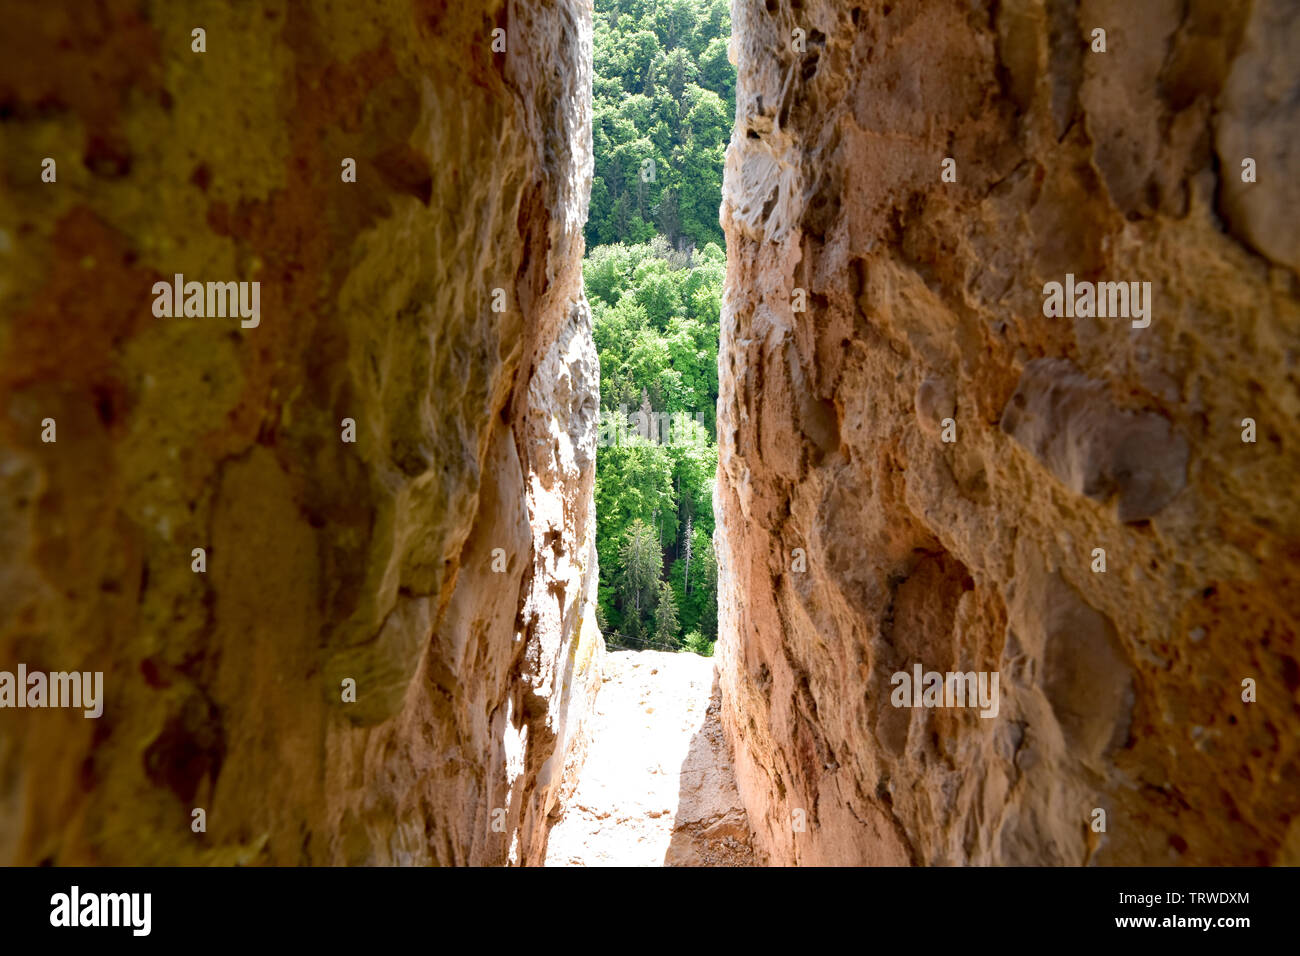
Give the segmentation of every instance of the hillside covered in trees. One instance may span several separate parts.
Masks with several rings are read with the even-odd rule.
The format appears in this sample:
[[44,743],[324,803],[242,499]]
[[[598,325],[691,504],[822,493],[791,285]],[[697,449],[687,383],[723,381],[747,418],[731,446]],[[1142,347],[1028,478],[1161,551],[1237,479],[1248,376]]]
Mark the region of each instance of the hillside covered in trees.
[[717,630],[716,564],[713,548],[712,492],[717,460],[715,421],[719,317],[726,258],[718,218],[724,155],[734,112],[734,72],[726,56],[730,24],[727,0],[597,0],[595,11],[594,149],[595,161],[584,276],[601,368],[602,430],[596,467],[601,626],[610,644],[685,649],[709,655]]
[[662,234],[676,248],[684,239],[701,248],[709,242],[725,245],[718,220],[723,159],[735,112],[735,75],[727,54],[730,23],[728,0],[596,0],[594,33],[593,136],[595,166],[586,236],[588,248],[615,242],[642,243]]

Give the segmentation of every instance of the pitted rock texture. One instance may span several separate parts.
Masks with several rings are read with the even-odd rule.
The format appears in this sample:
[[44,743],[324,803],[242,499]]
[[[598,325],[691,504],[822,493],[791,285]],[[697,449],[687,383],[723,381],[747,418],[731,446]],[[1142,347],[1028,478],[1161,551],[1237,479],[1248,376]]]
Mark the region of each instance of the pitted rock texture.
[[1067,359],[1034,359],[1026,364],[1019,383],[1003,413],[1000,426],[1054,474],[1070,491],[1104,502],[1115,496],[1119,521],[1132,522],[1149,519],[1171,501],[1184,486],[1188,455],[1187,442],[1161,414],[1149,411],[1138,414],[1113,407],[1104,382],[1086,379]]
[[[1299,24],[1283,0],[1211,3],[1033,0],[987,3],[772,0],[733,4],[733,58],[738,66],[737,127],[728,153],[723,212],[729,267],[720,356],[718,536],[723,720],[760,859],[780,864],[1238,864],[1300,863],[1300,677],[1296,641],[1300,586],[1300,387],[1300,286],[1295,275]],[[926,671],[998,672],[1001,702],[996,718],[965,708],[893,707],[891,675],[920,663]],[[1151,282],[1151,324],[1137,329],[1128,318],[1044,317],[1044,286],[1072,274],[1080,281]],[[1093,29],[1106,29],[1107,52],[1090,51]],[[1240,181],[1246,157],[1258,164],[1257,182]],[[956,182],[941,181],[944,158],[955,159]],[[1255,420],[1258,441],[1242,442],[1245,418]],[[806,290],[807,311],[794,312],[795,288]],[[1256,702],[1242,701],[1246,678],[1256,682]]]
[[[590,175],[590,12],[577,0],[451,4],[418,0],[149,4],[126,1],[90,7],[56,2],[11,8],[0,38],[0,440],[0,668],[104,671],[106,702],[99,721],[69,710],[0,710],[0,861],[19,864],[541,863],[547,818],[581,758],[604,645],[595,627],[594,470],[598,369],[579,272]],[[229,318],[156,318],[151,286],[178,273],[193,281],[260,281],[260,325],[245,329]],[[41,183],[42,158],[57,160],[57,183]],[[206,574],[191,571],[193,548],[207,549]],[[41,442],[43,419],[57,420],[57,443]],[[356,159],[356,183],[341,181],[344,158]],[[192,52],[193,28],[206,30],[206,53]],[[192,809],[206,810],[206,832],[192,831]],[[506,53],[492,52],[493,29],[505,29]],[[356,443],[341,441],[343,419],[355,421]],[[356,681],[356,703],[341,700],[346,678]]]

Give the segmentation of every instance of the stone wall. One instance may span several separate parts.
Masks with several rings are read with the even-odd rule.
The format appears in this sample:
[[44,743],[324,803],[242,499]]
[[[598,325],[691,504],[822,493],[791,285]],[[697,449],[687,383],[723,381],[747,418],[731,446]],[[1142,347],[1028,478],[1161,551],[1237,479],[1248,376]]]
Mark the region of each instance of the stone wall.
[[[591,13],[579,0],[456,3],[416,0],[164,4],[126,1],[19,5],[7,13],[0,47],[0,669],[103,672],[103,716],[87,720],[78,709],[0,709],[0,862],[20,864],[540,863],[549,814],[582,753],[582,723],[596,689],[603,643],[595,627],[593,483],[598,370],[579,270],[590,173]],[[260,283],[259,319],[160,315],[153,284],[184,281]]]
[[[764,858],[774,863],[1300,864],[1300,674],[1296,644],[1300,556],[1300,346],[1299,25],[1284,0],[957,1],[771,0],[732,4],[739,107],[723,191],[729,262],[721,351],[719,535],[724,726],[736,753],[738,781]],[[894,673],[997,672],[999,713],[893,705]],[[1045,285],[1070,282],[1150,282],[1150,313],[1099,318],[1087,308],[1045,316]],[[1255,160],[1256,182],[1243,182],[1243,159]]]

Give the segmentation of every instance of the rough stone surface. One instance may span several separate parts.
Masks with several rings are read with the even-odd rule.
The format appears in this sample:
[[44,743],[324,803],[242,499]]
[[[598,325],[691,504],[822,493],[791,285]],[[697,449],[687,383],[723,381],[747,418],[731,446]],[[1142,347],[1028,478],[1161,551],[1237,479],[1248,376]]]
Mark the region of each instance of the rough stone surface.
[[[292,863],[541,863],[548,816],[583,752],[582,722],[597,688],[602,642],[594,623],[595,558],[592,501],[598,370],[579,273],[590,171],[590,12],[576,0],[455,4],[422,0],[145,4],[14,4],[0,39],[0,669],[104,671],[106,709],[98,721],[67,710],[0,710],[0,862],[21,864]],[[151,286],[178,273],[193,281],[260,281],[260,325],[244,329],[232,318],[157,318]],[[57,183],[40,182],[42,158],[57,160]],[[207,573],[191,571],[191,550],[207,548]],[[343,158],[356,159],[357,183],[341,182]],[[41,442],[44,418],[57,420],[57,443]],[[343,679],[356,680],[357,703],[341,702]],[[491,52],[496,27],[507,30],[507,53]],[[206,53],[191,51],[194,27],[206,29]],[[192,809],[206,810],[206,832],[191,831]],[[356,443],[342,442],[342,419],[355,419]]]
[[1068,359],[1035,359],[1027,362],[1017,387],[1003,413],[1000,426],[1054,474],[1069,490],[1103,503],[1115,495],[1120,522],[1148,520],[1170,502],[1184,486],[1188,453],[1187,442],[1159,413],[1122,411],[1111,404],[1105,382],[1086,379]]
[[603,684],[591,724],[591,743],[577,788],[550,832],[546,862],[547,866],[752,866],[752,838],[736,787],[731,761],[720,723],[719,687],[713,660],[686,653],[620,651],[606,656]]
[[[738,65],[737,126],[728,155],[722,215],[730,258],[720,354],[718,550],[722,567],[720,666],[724,725],[760,859],[771,863],[1300,864],[1300,668],[1296,655],[1300,546],[1300,357],[1297,240],[1299,22],[1286,1],[1004,0],[1000,3],[773,1],[733,4],[733,59]],[[999,672],[1000,712],[892,707],[890,675],[919,663],[927,670]],[[1080,281],[1150,281],[1154,300],[1149,328],[1122,318],[1044,317],[1043,286],[1070,273]],[[1242,158],[1257,160],[1258,182],[1240,182]],[[1107,53],[1089,51],[1093,28],[1107,29]],[[808,311],[792,312],[793,288],[807,290]],[[1257,422],[1258,442],[1243,443],[1243,418]],[[940,181],[944,158],[956,159],[956,182]],[[1257,682],[1257,702],[1242,702],[1243,678]],[[1094,808],[1107,811],[1106,832],[1093,831]],[[1105,549],[1106,572],[1093,571],[1096,548]],[[943,441],[943,419],[951,417],[957,440]]]

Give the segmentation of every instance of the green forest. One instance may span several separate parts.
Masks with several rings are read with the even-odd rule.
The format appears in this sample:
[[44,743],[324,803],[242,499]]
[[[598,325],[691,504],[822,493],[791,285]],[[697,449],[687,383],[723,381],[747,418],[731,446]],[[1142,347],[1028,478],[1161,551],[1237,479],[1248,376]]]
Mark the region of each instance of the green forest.
[[723,234],[718,223],[724,155],[734,115],[734,73],[727,56],[730,21],[727,0],[596,0],[594,29],[593,178],[584,275],[601,369],[601,422],[596,491],[600,624],[609,645],[676,649],[709,655],[717,635],[717,572],[713,544],[712,492],[716,464],[717,349],[725,259]]

